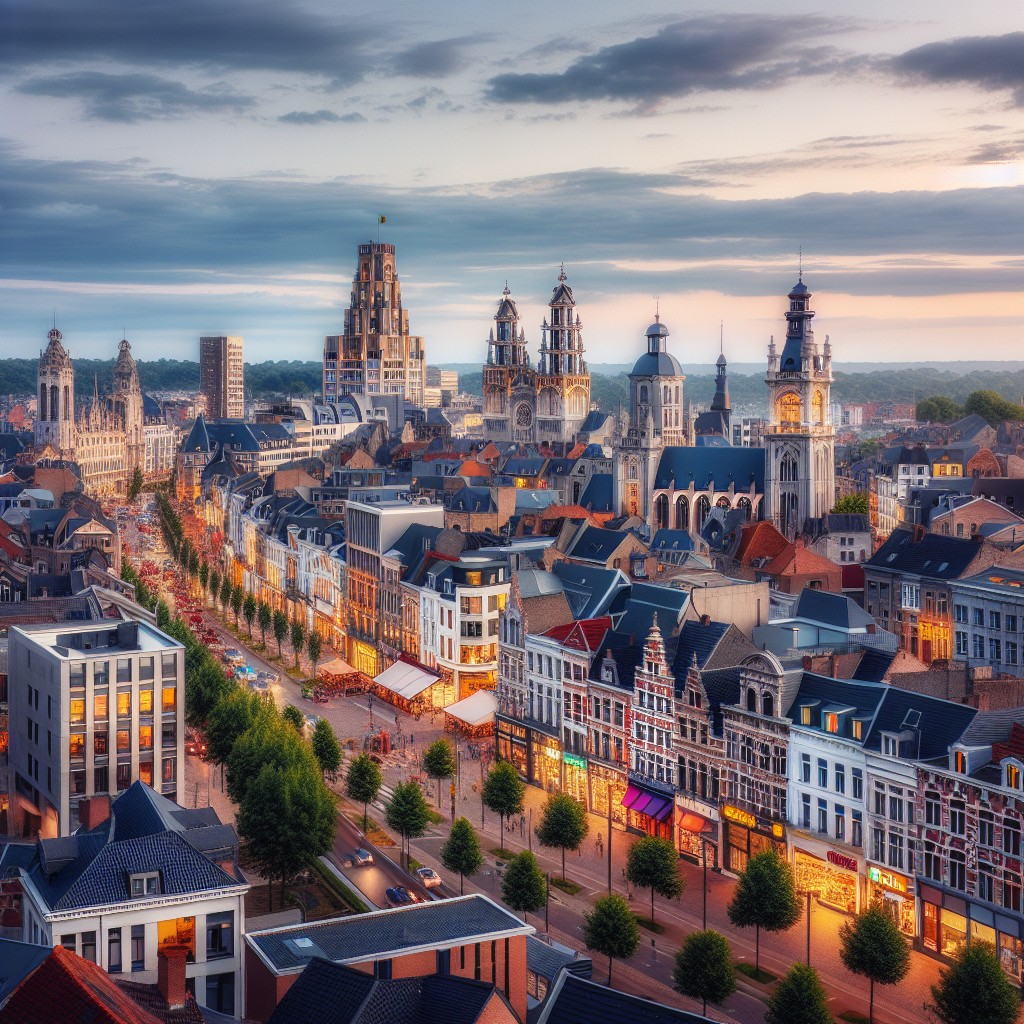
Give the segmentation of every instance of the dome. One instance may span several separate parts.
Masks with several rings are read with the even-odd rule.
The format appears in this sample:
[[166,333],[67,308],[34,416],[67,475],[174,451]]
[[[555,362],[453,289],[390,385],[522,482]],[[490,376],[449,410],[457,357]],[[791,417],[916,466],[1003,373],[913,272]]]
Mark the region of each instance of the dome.
[[674,376],[683,377],[683,372],[681,366],[674,356],[663,350],[662,352],[647,352],[641,355],[636,362],[631,372],[630,377],[651,377],[658,376],[665,377]]
[[669,332],[666,326],[659,321],[657,321],[649,326],[645,333],[645,337],[663,337],[667,338],[669,336]]
[[716,361],[716,366],[722,367],[727,365],[726,356],[725,358],[724,353],[721,353]]
[[809,290],[803,282],[801,278],[793,288],[789,294],[790,298],[809,294]]

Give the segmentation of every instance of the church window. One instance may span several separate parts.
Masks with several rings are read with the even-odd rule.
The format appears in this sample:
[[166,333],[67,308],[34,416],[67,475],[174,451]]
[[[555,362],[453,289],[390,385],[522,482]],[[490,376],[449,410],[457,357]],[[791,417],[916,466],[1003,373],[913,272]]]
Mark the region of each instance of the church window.
[[685,497],[681,496],[676,499],[675,506],[675,529],[680,530],[689,530],[689,505],[688,501]]
[[38,414],[40,421],[45,421],[48,419],[47,412],[47,387],[45,383],[40,385],[40,393]]
[[638,399],[641,404],[647,404],[649,401],[648,389],[646,385],[641,385],[639,389],[639,399]]
[[815,391],[812,400],[812,412],[813,422],[818,425],[824,424],[824,401],[822,391]]
[[710,512],[711,505],[708,497],[702,494],[698,497],[697,504],[697,530],[699,531],[703,526]]
[[669,510],[669,503],[667,495],[661,494],[656,498],[655,505],[655,510],[656,524],[659,529],[668,527]]
[[796,482],[798,479],[798,472],[796,459],[792,453],[787,453],[782,459],[780,467],[780,480],[783,482]]
[[788,392],[780,397],[777,403],[777,412],[780,425],[794,429],[798,427],[801,421],[801,399],[799,395],[793,392]]

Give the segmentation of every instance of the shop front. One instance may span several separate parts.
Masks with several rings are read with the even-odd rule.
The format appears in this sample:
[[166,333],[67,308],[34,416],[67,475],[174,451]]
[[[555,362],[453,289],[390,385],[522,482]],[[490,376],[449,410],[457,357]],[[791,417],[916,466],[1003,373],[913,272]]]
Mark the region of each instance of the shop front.
[[578,755],[565,752],[562,757],[564,768],[564,776],[561,790],[587,806],[588,789],[587,772],[587,759]]
[[793,838],[793,864],[796,887],[799,892],[812,894],[822,906],[845,913],[856,914],[860,909],[860,875],[861,863],[857,857],[845,851],[834,849],[801,835]]
[[875,866],[867,866],[868,901],[881,907],[890,917],[901,933],[909,937],[916,936],[916,918],[913,880],[899,873]]
[[700,811],[686,805],[678,796],[675,810],[676,824],[677,848],[680,856],[700,866],[704,865],[706,856],[708,867],[715,868],[719,867],[718,848],[718,828],[717,813],[714,817],[708,816],[708,810],[701,806]]
[[627,813],[626,821],[627,829],[638,833],[672,840],[674,807],[674,799],[672,795],[646,786],[634,781],[630,781],[622,797],[621,804]]
[[531,728],[529,732],[529,781],[550,793],[560,792],[562,783],[562,753],[560,743],[558,739]]
[[721,815],[725,822],[724,839],[724,869],[736,874],[744,872],[751,857],[768,850],[773,851],[782,858],[786,858],[786,838],[785,825],[762,818],[733,805],[725,804],[722,808]]
[[953,958],[965,944],[985,942],[996,950],[1002,970],[1020,986],[1024,974],[1024,917],[1003,912],[991,905],[972,900],[927,880],[917,879],[921,920],[919,946],[925,951],[944,958]]
[[527,730],[525,726],[498,716],[496,720],[496,732],[497,754],[498,759],[511,763],[523,779],[529,779]]
[[588,775],[590,790],[589,806],[592,812],[607,819],[610,799],[613,825],[621,829],[626,829],[627,810],[622,806],[622,800],[627,788],[627,784],[625,770],[619,770],[590,761]]

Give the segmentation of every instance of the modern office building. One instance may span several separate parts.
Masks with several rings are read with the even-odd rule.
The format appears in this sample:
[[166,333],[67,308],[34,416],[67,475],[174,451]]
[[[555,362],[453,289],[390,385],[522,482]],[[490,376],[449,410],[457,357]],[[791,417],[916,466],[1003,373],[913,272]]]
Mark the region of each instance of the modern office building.
[[184,652],[181,644],[151,625],[138,621],[96,620],[80,623],[57,623],[11,628],[9,638],[9,702],[11,727],[10,750],[13,831],[24,836],[68,836],[80,825],[79,802],[83,797],[115,795],[139,779],[180,804],[184,795]]
[[345,311],[343,335],[327,335],[324,340],[323,375],[323,397],[325,402],[333,403],[346,394],[398,395],[417,406],[423,406],[425,377],[424,338],[410,335],[408,312],[402,305],[401,288],[396,269],[394,244],[372,243],[359,244],[357,269],[353,281],[349,308]]
[[244,418],[244,381],[243,338],[235,336],[205,336],[200,338],[200,389],[207,400],[207,418],[211,420]]

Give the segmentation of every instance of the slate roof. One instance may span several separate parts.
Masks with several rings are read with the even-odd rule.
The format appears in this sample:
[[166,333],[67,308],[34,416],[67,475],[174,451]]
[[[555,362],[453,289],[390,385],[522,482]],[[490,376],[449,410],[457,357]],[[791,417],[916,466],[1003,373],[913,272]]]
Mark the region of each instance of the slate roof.
[[277,973],[292,973],[317,957],[337,962],[361,962],[387,954],[393,955],[426,946],[444,948],[487,937],[510,934],[533,934],[534,928],[520,921],[511,913],[481,894],[470,894],[462,897],[316,922],[248,933],[245,940]]
[[564,967],[572,973],[589,978],[592,973],[592,961],[573,950],[560,949],[544,941],[540,937],[531,935],[526,938],[527,962],[528,971],[549,980],[554,980],[560,970]]
[[622,532],[589,525],[584,529],[576,534],[566,553],[572,557],[603,564],[611,557],[627,538],[627,534]]
[[601,670],[602,662],[607,654],[610,654],[616,665],[617,680],[615,685],[629,693],[633,691],[636,671],[643,659],[643,642],[636,642],[636,637],[611,630],[605,637],[600,650],[592,662],[588,677],[591,681],[602,682]]
[[212,451],[204,414],[200,413],[193,424],[188,437],[182,447],[182,452],[208,452]]
[[896,651],[887,651],[873,647],[865,648],[864,653],[853,674],[853,679],[864,681],[879,682],[883,681],[896,656]]
[[553,573],[538,569],[523,569],[516,572],[516,577],[520,595],[524,599],[561,593],[563,589],[561,580]]
[[694,549],[693,540],[688,531],[663,528],[656,532],[651,542],[650,549],[652,553],[658,553],[664,551],[689,551]]
[[662,1005],[577,976],[564,970],[550,990],[537,1015],[531,1018],[531,1024],[634,1024],[641,1021],[645,1024],[706,1024],[707,1018],[678,1009]]
[[706,489],[713,480],[716,490],[724,491],[734,484],[737,491],[748,491],[752,485],[757,493],[764,493],[765,465],[765,451],[761,448],[709,447],[672,447],[664,448],[655,475],[654,488],[686,490],[692,480],[695,490]]
[[968,539],[951,537],[940,534],[926,533],[915,544],[913,531],[898,528],[864,565],[866,569],[882,570],[895,573],[905,573],[935,579],[949,580],[959,578],[968,567],[979,550],[978,542]]
[[599,410],[590,410],[580,427],[579,432],[590,433],[602,429],[608,417],[608,414]]
[[958,741],[978,713],[977,709],[887,685],[884,698],[865,742],[865,747],[874,750],[880,749],[882,731],[899,731],[909,711],[921,711],[921,742],[918,757],[923,760],[947,757],[949,746]]
[[642,642],[649,632],[656,613],[660,629],[667,640],[674,635],[680,619],[689,602],[689,593],[685,589],[671,588],[649,583],[633,583],[624,607],[624,612],[617,625],[617,631],[634,635]]
[[590,478],[579,499],[579,504],[592,511],[613,511],[612,505],[613,501],[613,479],[611,473],[596,473]]
[[589,565],[580,565],[561,560],[552,565],[552,573],[560,579],[574,619],[594,618],[607,612],[618,594],[629,587],[628,580],[620,570],[597,567]]
[[450,511],[474,513],[487,513],[497,511],[497,507],[493,499],[490,488],[485,486],[473,486],[467,485],[450,496],[448,507]]
[[3,966],[0,975],[0,1007],[20,983],[34,971],[51,954],[51,947],[8,939],[0,938],[0,962]]
[[851,599],[843,595],[805,587],[801,592],[792,614],[792,618],[802,618],[844,629],[853,629],[875,625],[875,619]]

